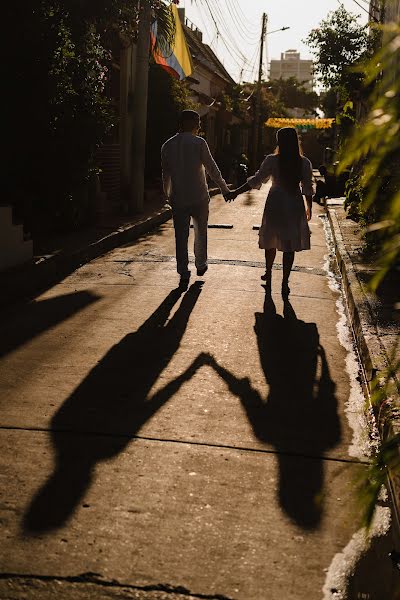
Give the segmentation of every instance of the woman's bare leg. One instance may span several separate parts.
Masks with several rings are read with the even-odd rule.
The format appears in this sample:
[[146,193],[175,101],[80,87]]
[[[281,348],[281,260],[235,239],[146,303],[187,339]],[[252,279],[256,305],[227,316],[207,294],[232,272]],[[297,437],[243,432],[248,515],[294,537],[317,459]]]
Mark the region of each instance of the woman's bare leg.
[[288,284],[289,277],[290,275],[294,260],[295,252],[283,252],[283,272],[282,291],[282,295],[286,297],[289,295],[290,291]]
[[265,251],[266,271],[266,272],[270,274],[273,266],[274,260],[276,255],[276,251],[275,247],[270,249],[266,249]]
[[272,268],[276,254],[276,250],[277,249],[274,248],[270,249],[265,249],[265,254],[266,270],[265,275],[262,276],[262,279],[265,280],[271,279],[271,276]]

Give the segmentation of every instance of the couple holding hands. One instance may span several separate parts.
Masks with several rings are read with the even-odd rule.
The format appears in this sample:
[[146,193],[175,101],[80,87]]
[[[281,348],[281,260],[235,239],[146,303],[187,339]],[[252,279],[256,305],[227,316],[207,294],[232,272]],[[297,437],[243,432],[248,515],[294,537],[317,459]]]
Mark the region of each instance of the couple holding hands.
[[195,265],[199,276],[204,275],[207,270],[207,231],[209,208],[209,197],[206,174],[217,184],[228,203],[249,189],[258,189],[271,177],[272,183],[265,205],[259,236],[259,247],[265,250],[266,271],[261,277],[270,291],[272,268],[277,249],[283,252],[283,268],[282,297],[287,298],[290,292],[288,283],[295,252],[310,249],[310,233],[308,225],[312,213],[313,179],[311,162],[302,155],[296,130],[287,126],[277,131],[277,148],[274,154],[267,155],[256,174],[248,179],[246,183],[233,191],[228,188],[211,154],[206,141],[197,135],[200,128],[200,116],[196,111],[184,110],[180,117],[180,132],[165,142],[161,150],[162,171],[164,192],[172,208],[175,233],[177,269],[181,286],[187,286],[190,278],[188,250],[188,241],[191,217],[193,221]]

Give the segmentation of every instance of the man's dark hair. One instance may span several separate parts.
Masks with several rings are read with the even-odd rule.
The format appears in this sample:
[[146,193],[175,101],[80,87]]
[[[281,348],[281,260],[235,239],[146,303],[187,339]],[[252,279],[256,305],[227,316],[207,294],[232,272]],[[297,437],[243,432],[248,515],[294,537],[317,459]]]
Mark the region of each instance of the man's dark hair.
[[195,125],[199,122],[200,116],[198,112],[191,110],[183,110],[180,115],[179,122],[180,129],[187,126],[190,125]]

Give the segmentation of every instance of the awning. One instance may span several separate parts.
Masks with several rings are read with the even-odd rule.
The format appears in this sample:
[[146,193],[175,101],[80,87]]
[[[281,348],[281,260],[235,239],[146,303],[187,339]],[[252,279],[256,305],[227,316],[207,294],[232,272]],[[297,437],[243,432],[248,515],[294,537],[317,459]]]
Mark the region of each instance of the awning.
[[265,123],[266,127],[274,128],[278,129],[284,127],[293,127],[304,130],[311,129],[324,129],[331,128],[333,123],[335,122],[335,118],[269,118]]

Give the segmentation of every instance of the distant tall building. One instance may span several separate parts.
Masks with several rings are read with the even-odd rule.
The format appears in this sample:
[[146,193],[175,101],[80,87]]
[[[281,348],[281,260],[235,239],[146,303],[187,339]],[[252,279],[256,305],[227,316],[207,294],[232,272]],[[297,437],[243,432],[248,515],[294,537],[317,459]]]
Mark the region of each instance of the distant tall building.
[[300,53],[294,49],[290,49],[285,52],[281,53],[281,59],[272,59],[270,62],[270,79],[288,79],[292,77],[296,78],[300,83],[302,83],[307,91],[313,91],[313,60],[300,59]]

